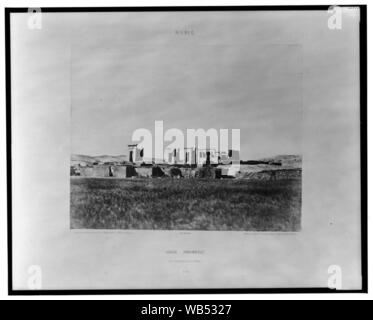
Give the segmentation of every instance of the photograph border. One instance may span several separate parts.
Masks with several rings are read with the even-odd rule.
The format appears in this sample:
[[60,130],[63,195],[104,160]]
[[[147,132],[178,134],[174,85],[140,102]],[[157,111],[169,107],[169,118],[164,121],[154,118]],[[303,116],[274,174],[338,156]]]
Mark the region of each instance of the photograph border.
[[[12,212],[12,147],[11,122],[12,118],[11,105],[11,51],[10,44],[11,40],[10,17],[12,13],[27,13],[30,8],[18,7],[5,8],[5,60],[6,82],[6,139],[7,149],[6,153],[7,165],[7,223],[8,255],[8,295],[115,295],[120,294],[124,295],[163,294],[283,294],[296,294],[309,293],[313,294],[342,293],[368,293],[368,233],[367,196],[368,181],[367,174],[367,5],[340,5],[340,7],[356,7],[360,9],[359,45],[360,68],[360,134],[361,214],[361,264],[362,288],[355,290],[339,290],[327,288],[248,288],[240,289],[236,288],[220,289],[207,288],[203,289],[122,289],[114,290],[110,289],[74,290],[13,290],[13,280]],[[288,6],[281,5],[277,6],[181,6],[137,7],[42,7],[40,11],[49,13],[58,12],[85,12],[169,12],[192,11],[288,11],[301,10],[305,11],[316,10],[327,10],[335,5],[304,5]]]

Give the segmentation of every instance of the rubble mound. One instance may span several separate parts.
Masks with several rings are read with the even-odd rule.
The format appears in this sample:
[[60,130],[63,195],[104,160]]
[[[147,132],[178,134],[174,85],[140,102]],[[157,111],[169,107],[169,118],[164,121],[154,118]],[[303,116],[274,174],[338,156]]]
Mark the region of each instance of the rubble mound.
[[175,177],[179,178],[183,177],[181,169],[176,167],[172,167],[171,169],[170,167],[170,175],[171,177]]
[[214,179],[216,176],[215,168],[211,167],[200,167],[202,168],[198,168],[196,172],[196,177],[199,178],[210,178]]
[[158,166],[154,166],[153,168],[152,166],[152,176],[153,178],[164,177],[165,175],[164,171]]

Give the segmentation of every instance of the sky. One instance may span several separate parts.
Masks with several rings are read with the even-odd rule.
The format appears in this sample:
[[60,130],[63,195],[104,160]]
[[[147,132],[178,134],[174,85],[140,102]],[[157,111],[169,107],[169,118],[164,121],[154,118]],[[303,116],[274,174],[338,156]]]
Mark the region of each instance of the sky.
[[[43,28],[37,31],[27,30],[26,15],[12,17],[12,55],[16,57],[13,67],[13,101],[27,108],[32,108],[35,117],[45,117],[45,105],[52,112],[62,115],[66,105],[70,110],[70,149],[72,154],[99,155],[118,155],[127,154],[132,135],[136,129],[145,128],[154,133],[154,122],[163,120],[165,129],[177,128],[186,133],[186,129],[241,129],[241,159],[256,159],[282,154],[304,154],[303,144],[309,140],[311,133],[327,134],[331,130],[340,129],[329,126],[331,117],[346,130],[348,109],[356,102],[359,77],[355,67],[358,56],[356,31],[358,27],[356,10],[345,8],[342,30],[329,30],[328,25],[328,13],[321,11],[176,12],[54,13],[43,14]],[[48,138],[38,126],[31,130],[41,136],[41,143]],[[56,123],[45,121],[52,133]],[[337,138],[344,142],[346,134]],[[24,85],[27,76],[33,79]],[[325,123],[325,132],[319,129]]]
[[[104,14],[81,21],[82,28],[74,32],[74,40],[71,47],[72,153],[95,155],[102,154],[126,154],[134,129],[145,128],[154,133],[154,121],[163,120],[165,129],[177,128],[186,133],[186,129],[241,129],[241,158],[254,158],[280,154],[300,154],[302,93],[301,82],[301,45],[294,41],[290,27],[283,23],[283,18],[274,21],[264,14],[226,12],[213,14],[209,13],[118,13],[108,17]],[[179,34],[186,30],[188,34]]]

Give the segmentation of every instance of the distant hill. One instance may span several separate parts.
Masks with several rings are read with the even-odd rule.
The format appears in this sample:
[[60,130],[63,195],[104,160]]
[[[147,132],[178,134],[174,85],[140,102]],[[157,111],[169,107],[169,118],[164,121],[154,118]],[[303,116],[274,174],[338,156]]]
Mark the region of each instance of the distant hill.
[[92,164],[96,162],[102,163],[109,162],[123,162],[127,161],[127,156],[125,155],[120,155],[116,156],[106,155],[90,156],[86,155],[72,154],[71,156],[71,160],[72,164],[75,164],[84,162],[88,164]]
[[277,155],[277,156],[260,159],[262,161],[275,162],[279,162],[284,166],[291,166],[296,167],[301,166],[302,162],[302,156],[298,155]]
[[[111,162],[118,163],[122,163],[128,161],[127,156],[125,155],[116,155],[118,156],[104,155],[92,156],[77,154],[73,154],[71,157],[71,164],[78,164],[83,162],[87,164]],[[302,163],[302,157],[299,155],[276,155],[278,156],[268,157],[256,160],[252,160],[246,161],[248,165],[249,164],[255,164],[263,162],[268,162],[281,163],[282,166],[301,167]]]

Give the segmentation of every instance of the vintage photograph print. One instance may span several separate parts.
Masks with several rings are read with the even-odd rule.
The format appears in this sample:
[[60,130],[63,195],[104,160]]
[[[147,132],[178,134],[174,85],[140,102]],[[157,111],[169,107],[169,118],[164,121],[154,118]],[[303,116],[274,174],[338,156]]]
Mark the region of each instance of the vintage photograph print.
[[[140,7],[8,8],[5,13],[6,39],[7,111],[9,118],[8,152],[10,205],[8,215],[9,291],[15,294],[52,294],[273,293],[298,293],[367,292],[367,70],[366,5],[327,6]],[[150,304],[143,314],[153,314]]]
[[286,14],[279,15],[273,12],[158,12],[146,13],[126,12],[110,13],[111,25],[107,23],[108,13],[81,15],[79,33],[73,37],[71,48],[71,150],[70,173],[70,229],[80,229],[243,231],[300,232],[302,223],[302,46],[297,43],[282,43],[283,35],[293,33],[293,23],[281,23]]

